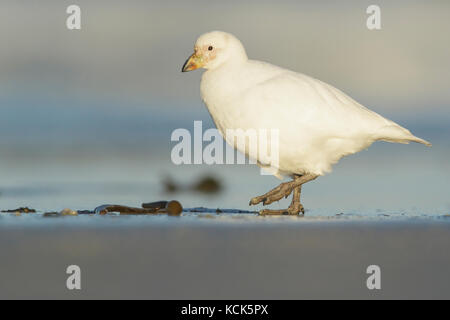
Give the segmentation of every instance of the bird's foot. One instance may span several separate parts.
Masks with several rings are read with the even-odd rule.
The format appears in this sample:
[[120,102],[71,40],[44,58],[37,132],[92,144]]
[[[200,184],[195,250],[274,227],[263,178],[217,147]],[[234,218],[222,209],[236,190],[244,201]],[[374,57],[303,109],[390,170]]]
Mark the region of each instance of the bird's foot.
[[289,214],[292,215],[299,215],[301,212],[301,215],[304,215],[305,211],[303,206],[299,201],[297,202],[293,202],[288,209]]
[[293,188],[292,186],[292,182],[286,182],[281,184],[277,187],[263,195],[255,197],[251,199],[249,205],[254,205],[258,204],[262,202],[264,206],[265,205],[268,205],[283,198],[283,197],[287,198],[292,192]]
[[264,210],[260,210],[259,213],[260,216],[273,215],[289,215],[288,210],[286,209],[281,210],[277,210],[263,209]]
[[304,210],[303,206],[299,203],[298,205],[291,205],[288,209],[276,210],[264,209],[259,212],[260,217],[261,216],[272,215],[300,215],[300,211],[302,216],[303,214],[304,216]]

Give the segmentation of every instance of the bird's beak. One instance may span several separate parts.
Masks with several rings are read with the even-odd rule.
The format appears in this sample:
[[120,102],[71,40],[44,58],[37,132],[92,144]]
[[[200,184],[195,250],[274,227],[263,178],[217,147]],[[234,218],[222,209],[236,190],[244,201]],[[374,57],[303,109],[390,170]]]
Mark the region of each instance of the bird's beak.
[[194,70],[202,67],[203,66],[202,57],[194,53],[187,59],[182,68],[182,72],[185,72]]

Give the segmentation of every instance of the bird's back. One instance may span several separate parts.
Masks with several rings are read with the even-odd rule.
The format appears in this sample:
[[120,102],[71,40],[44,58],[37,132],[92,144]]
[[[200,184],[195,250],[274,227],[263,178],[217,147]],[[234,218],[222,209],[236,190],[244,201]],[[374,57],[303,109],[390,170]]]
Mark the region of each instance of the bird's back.
[[341,91],[317,79],[260,61],[250,60],[243,65],[228,68],[225,66],[216,70],[206,72],[202,79],[202,96],[216,124],[222,132],[226,129],[275,128],[280,129],[280,160],[303,157],[303,163],[289,163],[287,171],[291,170],[293,166],[306,166],[304,172],[314,170],[319,174],[330,170],[332,164],[338,161],[342,156],[357,152],[367,147],[376,140],[405,143],[412,141],[423,143],[427,142],[413,136],[408,130],[366,108]]

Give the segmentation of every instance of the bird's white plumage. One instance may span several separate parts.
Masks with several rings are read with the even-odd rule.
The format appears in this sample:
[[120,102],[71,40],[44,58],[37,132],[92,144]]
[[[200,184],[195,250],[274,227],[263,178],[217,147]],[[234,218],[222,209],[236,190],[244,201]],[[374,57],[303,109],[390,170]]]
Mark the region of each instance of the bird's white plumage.
[[[201,95],[219,131],[224,135],[227,129],[279,129],[279,173],[285,175],[310,173],[320,175],[330,171],[332,165],[342,157],[362,150],[370,146],[374,141],[381,140],[392,142],[405,143],[412,141],[429,145],[429,143],[412,135],[408,130],[366,108],[339,90],[317,79],[260,61],[249,60],[240,41],[231,34],[216,31],[203,35],[196,41],[196,48],[214,46],[215,53],[205,65],[207,71],[203,74],[201,84]],[[240,150],[246,154],[248,150]]]

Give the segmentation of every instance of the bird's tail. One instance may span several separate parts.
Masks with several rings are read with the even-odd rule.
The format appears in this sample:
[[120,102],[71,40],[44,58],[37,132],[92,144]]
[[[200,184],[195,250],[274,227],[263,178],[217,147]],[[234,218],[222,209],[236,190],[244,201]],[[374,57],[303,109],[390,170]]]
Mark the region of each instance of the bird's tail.
[[397,125],[389,125],[382,128],[377,132],[377,136],[376,140],[380,140],[394,143],[398,143],[407,144],[410,142],[414,142],[423,144],[430,147],[433,145],[431,143],[423,139],[419,138],[415,136],[407,129]]

